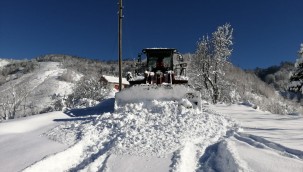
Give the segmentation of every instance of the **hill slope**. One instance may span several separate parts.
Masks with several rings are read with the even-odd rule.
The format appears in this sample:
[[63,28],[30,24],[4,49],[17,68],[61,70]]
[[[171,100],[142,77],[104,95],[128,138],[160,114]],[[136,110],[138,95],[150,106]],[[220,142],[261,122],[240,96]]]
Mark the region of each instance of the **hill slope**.
[[[0,91],[1,95],[0,101],[1,105],[0,112],[3,118],[13,118],[31,115],[46,112],[52,110],[56,96],[62,96],[72,93],[71,87],[73,86],[73,83],[63,81],[58,79],[67,69],[61,68],[59,62],[39,62],[35,68],[31,72],[24,74],[23,73],[19,76],[1,85],[0,86]],[[75,81],[78,77],[78,74],[74,73]],[[10,78],[16,74],[12,74],[7,76]]]
[[289,78],[290,74],[293,70],[294,68],[294,64],[290,62],[282,62],[280,65],[276,66],[272,66],[264,69],[258,68],[254,70],[254,71],[259,78],[263,81],[273,86],[279,91],[285,92],[288,88]]

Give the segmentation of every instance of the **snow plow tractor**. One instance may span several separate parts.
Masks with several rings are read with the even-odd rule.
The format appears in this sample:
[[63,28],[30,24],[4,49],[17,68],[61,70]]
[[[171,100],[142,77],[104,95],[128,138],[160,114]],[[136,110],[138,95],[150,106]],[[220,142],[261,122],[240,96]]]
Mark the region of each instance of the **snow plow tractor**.
[[138,60],[134,74],[128,73],[127,77],[130,85],[145,84],[155,84],[159,85],[163,83],[170,84],[188,84],[188,79],[186,76],[186,71],[187,63],[184,62],[182,55],[177,52],[176,49],[168,48],[148,48],[142,50],[142,53],[146,55],[146,60],[142,63],[142,54],[139,54]]
[[[116,106],[120,106],[126,103],[137,103],[143,100],[170,100],[179,101],[180,103],[188,108],[196,108],[201,109],[201,97],[200,93],[192,88],[188,85],[188,77],[186,76],[186,72],[187,64],[184,60],[182,55],[178,53],[176,49],[170,48],[147,48],[142,50],[142,53],[138,55],[138,60],[133,71],[127,73],[127,79],[130,83],[130,87],[123,90],[116,94]],[[142,55],[146,55],[146,59],[142,60]]]

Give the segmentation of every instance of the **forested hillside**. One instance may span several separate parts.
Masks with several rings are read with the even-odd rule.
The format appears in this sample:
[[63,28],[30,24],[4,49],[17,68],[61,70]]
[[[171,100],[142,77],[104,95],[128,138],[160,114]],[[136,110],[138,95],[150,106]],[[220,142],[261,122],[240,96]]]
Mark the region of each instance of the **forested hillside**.
[[278,90],[283,92],[287,90],[288,88],[289,81],[290,75],[294,68],[294,63],[290,62],[281,62],[280,65],[271,66],[267,68],[261,69],[263,68],[257,68],[253,71],[261,80],[274,87]]

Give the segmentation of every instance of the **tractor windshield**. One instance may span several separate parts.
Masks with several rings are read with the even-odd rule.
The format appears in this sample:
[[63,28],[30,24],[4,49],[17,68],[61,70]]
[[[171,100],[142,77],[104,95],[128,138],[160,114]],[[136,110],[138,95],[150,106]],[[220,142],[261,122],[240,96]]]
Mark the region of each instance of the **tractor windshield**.
[[165,72],[169,70],[173,70],[173,57],[174,49],[144,49],[144,53],[146,54],[147,58],[147,66],[149,71],[151,71],[155,72],[159,70],[163,72]]
[[171,57],[167,56],[169,57],[149,57],[148,68],[152,69],[157,68],[169,68],[170,70],[171,66]]

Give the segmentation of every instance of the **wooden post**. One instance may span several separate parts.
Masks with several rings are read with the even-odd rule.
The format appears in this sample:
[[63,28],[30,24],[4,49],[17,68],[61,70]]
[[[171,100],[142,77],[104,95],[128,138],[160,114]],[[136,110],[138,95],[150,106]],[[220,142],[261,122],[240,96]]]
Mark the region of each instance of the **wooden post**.
[[119,91],[123,90],[122,89],[122,17],[123,19],[122,8],[123,10],[122,0],[119,0],[119,21],[118,25],[119,29],[118,30],[118,45],[119,43],[118,47],[119,69]]

